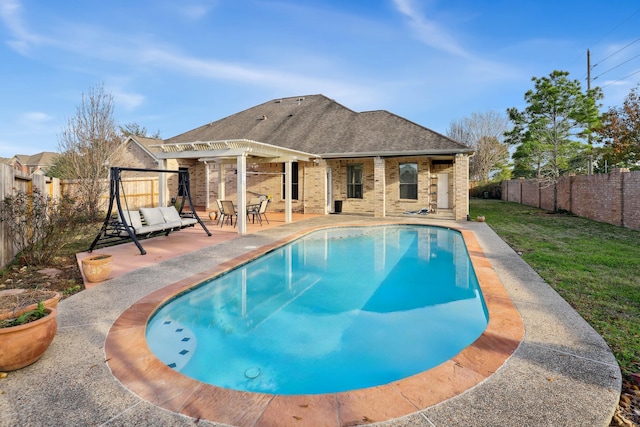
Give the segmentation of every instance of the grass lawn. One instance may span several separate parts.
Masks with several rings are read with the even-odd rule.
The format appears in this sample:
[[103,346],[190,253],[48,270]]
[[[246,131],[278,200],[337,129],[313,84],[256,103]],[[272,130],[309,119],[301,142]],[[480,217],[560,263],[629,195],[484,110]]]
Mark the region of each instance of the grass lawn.
[[590,220],[567,214],[553,214],[535,208],[497,200],[471,199],[470,210],[471,219],[483,214],[489,226],[505,241],[548,283],[605,339],[625,374],[640,372],[640,232]]

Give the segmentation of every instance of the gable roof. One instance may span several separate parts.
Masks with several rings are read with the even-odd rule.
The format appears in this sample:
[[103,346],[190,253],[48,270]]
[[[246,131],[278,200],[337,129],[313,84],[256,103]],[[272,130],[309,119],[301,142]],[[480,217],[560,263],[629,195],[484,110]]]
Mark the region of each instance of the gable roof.
[[358,113],[322,95],[275,99],[165,140],[164,144],[245,139],[315,154],[325,157],[337,157],[371,155],[432,154],[471,153],[472,149],[443,135],[391,113],[381,110]]
[[49,166],[53,164],[58,154],[54,152],[42,152],[32,155],[28,155],[18,154],[14,156],[22,165],[29,166]]

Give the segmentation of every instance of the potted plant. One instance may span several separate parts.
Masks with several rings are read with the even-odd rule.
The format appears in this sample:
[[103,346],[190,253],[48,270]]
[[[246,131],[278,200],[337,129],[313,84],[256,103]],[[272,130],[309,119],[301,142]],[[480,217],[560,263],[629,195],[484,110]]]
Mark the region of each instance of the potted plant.
[[42,301],[46,308],[56,308],[61,296],[59,292],[41,289],[11,289],[9,290],[0,291],[0,320],[15,318],[26,312],[37,309],[38,303]]
[[57,329],[57,309],[46,307],[42,301],[38,303],[36,309],[24,312],[16,317],[0,320],[0,371],[10,371],[22,368],[35,362],[44,354],[55,336]]
[[101,254],[83,258],[81,261],[84,275],[89,282],[101,282],[107,280],[111,272],[112,268],[113,257],[109,254]]

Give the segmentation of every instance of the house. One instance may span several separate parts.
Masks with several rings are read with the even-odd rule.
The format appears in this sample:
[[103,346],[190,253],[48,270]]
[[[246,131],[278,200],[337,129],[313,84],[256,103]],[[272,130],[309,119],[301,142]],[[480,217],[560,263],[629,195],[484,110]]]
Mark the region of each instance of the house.
[[42,152],[32,155],[26,155],[18,154],[9,159],[1,159],[2,162],[12,165],[17,174],[26,177],[36,174],[46,175],[49,167],[53,165],[58,154],[54,152]]
[[428,208],[431,215],[458,220],[466,219],[468,212],[468,161],[473,152],[471,148],[418,124],[386,111],[356,112],[323,95],[312,95],[272,100],[157,143],[139,144],[166,166],[168,161],[190,169],[192,193],[195,197],[194,204],[212,209],[217,198],[233,199],[241,212],[246,203],[246,194],[268,195],[272,202],[269,209],[319,214],[336,212],[364,214],[378,217],[402,215]]

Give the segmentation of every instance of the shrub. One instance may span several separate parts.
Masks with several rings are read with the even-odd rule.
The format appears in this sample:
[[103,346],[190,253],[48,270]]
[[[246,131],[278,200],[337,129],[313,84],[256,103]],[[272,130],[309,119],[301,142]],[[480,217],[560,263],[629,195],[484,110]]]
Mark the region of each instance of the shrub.
[[14,195],[6,197],[0,204],[0,220],[3,224],[9,240],[13,245],[18,254],[17,258],[21,264],[32,266],[39,266],[48,265],[64,246],[74,240],[77,229],[84,222],[74,199],[66,195],[55,199],[35,189],[32,193],[18,192]]

